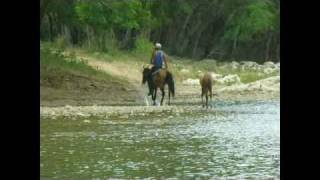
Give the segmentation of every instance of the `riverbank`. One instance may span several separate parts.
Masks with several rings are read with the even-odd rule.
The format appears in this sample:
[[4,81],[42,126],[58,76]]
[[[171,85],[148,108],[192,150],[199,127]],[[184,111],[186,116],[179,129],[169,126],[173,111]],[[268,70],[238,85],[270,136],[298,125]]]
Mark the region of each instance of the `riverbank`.
[[[142,67],[147,61],[147,57],[128,53],[113,55],[102,53],[93,53],[77,48],[72,48],[61,50],[56,49],[49,45],[42,45],[41,53],[40,100],[40,105],[44,107],[85,106],[118,106],[148,105],[150,100],[146,100],[147,89],[146,85],[141,85]],[[173,105],[177,105],[200,104],[201,100],[200,97],[201,89],[198,78],[205,72],[210,71],[214,77],[213,95],[213,101],[218,100],[258,100],[279,99],[280,91],[280,63],[267,62],[263,64],[247,61],[225,63],[210,59],[195,61],[174,57],[170,57],[170,70],[174,75],[176,87],[176,96],[172,101]]]

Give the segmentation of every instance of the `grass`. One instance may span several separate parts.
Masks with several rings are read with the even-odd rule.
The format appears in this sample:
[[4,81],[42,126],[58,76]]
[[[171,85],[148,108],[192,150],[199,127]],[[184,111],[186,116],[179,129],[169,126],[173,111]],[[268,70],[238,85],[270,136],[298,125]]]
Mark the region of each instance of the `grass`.
[[91,77],[97,79],[101,79],[110,78],[111,76],[105,73],[99,71],[89,66],[88,66],[86,61],[80,59],[80,60],[76,58],[75,54],[72,53],[68,55],[63,55],[63,50],[59,49],[54,49],[50,48],[47,44],[43,44],[42,46],[41,44],[40,55],[40,78],[44,78],[49,75],[58,74],[68,73],[87,77]]
[[61,49],[55,49],[41,45],[40,56],[40,104],[46,106],[59,106],[68,104],[71,105],[92,105],[96,104],[103,105],[114,103],[126,103],[135,102],[137,98],[137,93],[128,82],[127,79],[120,78],[108,73],[97,70],[87,64],[87,62],[80,59],[73,54],[65,55]]
[[247,72],[242,72],[238,73],[239,76],[241,80],[241,82],[246,83],[248,83],[263,79],[273,76],[275,76],[279,73],[275,72],[274,72],[270,74],[266,74],[258,72],[250,71],[245,71]]

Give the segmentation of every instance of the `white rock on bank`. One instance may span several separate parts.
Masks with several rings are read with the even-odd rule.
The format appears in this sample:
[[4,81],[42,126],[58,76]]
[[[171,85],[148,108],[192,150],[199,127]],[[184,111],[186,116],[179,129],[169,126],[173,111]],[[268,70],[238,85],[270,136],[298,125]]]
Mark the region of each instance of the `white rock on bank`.
[[77,116],[83,117],[87,116],[87,115],[81,112],[76,113]]
[[241,70],[254,70],[259,71],[263,69],[263,67],[257,63],[256,62],[248,61],[242,61],[241,60],[240,65]]
[[273,62],[269,61],[266,62],[262,65],[267,68],[276,68],[276,66]]
[[72,109],[72,106],[68,105],[66,105],[65,108],[68,109]]
[[217,61],[213,59],[204,59],[200,61],[200,63],[207,64],[217,64]]
[[179,72],[184,73],[188,73],[191,72],[187,69],[183,69]]
[[268,67],[269,68],[266,68],[262,71],[266,74],[270,74],[278,70],[276,68],[272,68]]
[[245,84],[234,85],[227,87],[222,88],[219,90],[217,91],[222,92],[234,92],[253,91],[258,91],[276,92],[280,91],[280,76],[275,76],[256,81],[251,83]]
[[214,73],[213,71],[211,74],[212,78],[213,76],[213,79],[217,80],[215,79],[219,79],[223,77],[223,75]]
[[241,83],[240,77],[236,74],[230,74],[232,75],[228,75],[222,78],[220,78],[216,79],[217,82],[221,84],[237,84]]
[[199,85],[200,84],[199,79],[193,79],[189,78],[189,79],[183,81],[182,84],[185,85]]
[[236,62],[237,61],[232,61],[230,65],[232,69],[238,69],[240,67],[240,63]]
[[258,66],[260,65],[255,62],[251,61],[242,61],[241,60],[240,65],[247,67],[250,67],[248,68]]

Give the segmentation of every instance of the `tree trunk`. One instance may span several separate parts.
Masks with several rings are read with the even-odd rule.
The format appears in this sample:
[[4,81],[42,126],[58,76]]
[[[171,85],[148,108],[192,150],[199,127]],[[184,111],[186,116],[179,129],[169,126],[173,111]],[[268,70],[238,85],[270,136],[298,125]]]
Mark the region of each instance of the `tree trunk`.
[[88,47],[90,50],[91,46],[91,35],[90,30],[88,24],[86,27],[87,39]]
[[147,28],[143,30],[141,34],[144,38],[149,39],[150,39],[150,29],[147,29]]
[[[173,25],[169,26],[168,28],[166,40],[167,48],[171,48],[169,49],[174,50],[173,47],[175,46],[176,40],[176,27]],[[173,53],[175,52],[170,52]]]
[[231,57],[234,57],[237,46],[238,37],[239,33],[237,33],[236,37],[234,39],[232,48]]
[[193,58],[196,58],[196,55],[198,47],[199,41],[203,32],[206,28],[206,26],[202,26],[204,27],[200,30],[199,30],[198,34],[197,34],[195,39],[196,39],[194,43],[192,55]]
[[270,56],[269,57],[270,51],[270,45],[272,41],[272,34],[270,31],[268,34],[268,38],[266,44],[265,57],[265,61],[268,61]]
[[71,34],[69,29],[67,25],[63,25],[63,30],[64,38],[67,40],[67,44],[70,45],[71,43]]
[[206,17],[211,16],[211,8],[215,3],[215,1],[211,1],[213,2],[206,8],[204,13],[202,14],[199,13],[197,17],[198,23],[195,30],[195,33],[197,33],[195,38],[195,42],[193,48],[192,57],[195,58],[196,56],[197,51],[199,42],[202,34],[206,29],[211,22],[215,19],[215,17],[211,17],[211,19],[206,21],[202,21],[203,18]]
[[49,37],[50,41],[53,41],[52,35],[53,33],[53,29],[52,25],[53,27],[53,22],[51,14],[48,14],[48,18],[49,22],[48,21],[49,29]]
[[42,22],[42,20],[43,18],[46,13],[47,8],[50,2],[50,0],[40,0],[40,26]]
[[[181,55],[183,51],[184,52],[185,47],[187,40],[186,42],[187,38],[186,36],[185,38],[185,30],[188,23],[189,22],[192,15],[193,14],[189,14],[185,20],[181,31],[179,33],[179,37],[178,35],[177,42],[179,43],[177,43],[175,48],[177,53],[180,55],[180,53]],[[182,45],[183,43],[183,47]]]
[[280,44],[278,44],[277,47],[276,52],[277,60],[280,61]]
[[122,47],[127,47],[130,45],[128,45],[130,41],[131,33],[131,29],[127,29],[125,35],[125,36],[122,43]]
[[192,55],[192,58],[196,58],[197,49],[199,41],[201,34],[202,33],[198,33],[198,34],[194,43]]
[[[200,14],[198,14],[197,19],[197,24],[194,26],[193,27],[190,31],[187,31],[187,34],[184,36],[189,40],[184,41],[188,43],[184,44],[183,49],[187,48],[189,47],[189,43],[192,36],[194,36],[195,32],[196,34],[198,30],[201,25],[202,22],[200,20]],[[190,52],[189,56],[190,54],[192,57],[193,53],[194,52]],[[192,47],[193,49],[194,51],[194,46]],[[192,40],[190,41],[194,42]],[[191,43],[193,44],[195,43]]]

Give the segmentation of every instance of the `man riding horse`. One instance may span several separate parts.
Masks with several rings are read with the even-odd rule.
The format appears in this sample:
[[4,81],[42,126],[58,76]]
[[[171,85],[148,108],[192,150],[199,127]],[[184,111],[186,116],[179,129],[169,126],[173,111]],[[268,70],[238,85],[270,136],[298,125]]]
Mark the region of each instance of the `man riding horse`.
[[[170,98],[171,94],[174,98],[175,92],[175,88],[174,81],[172,73],[168,71],[167,57],[161,49],[161,45],[160,43],[156,43],[151,59],[151,68],[149,64],[149,66],[144,66],[143,72],[142,73],[143,77],[142,80],[142,84],[145,84],[145,82],[148,82],[149,90],[149,95],[151,95],[152,96],[153,104],[156,105],[155,101],[156,101],[157,92],[158,88],[161,90],[162,94],[160,105],[162,105],[165,94],[165,85],[168,85],[168,96],[169,98],[168,105],[170,105]],[[165,64],[165,67],[163,67],[163,64]]]
[[[161,45],[160,43],[156,43],[154,49],[152,53],[151,60],[150,62],[153,66],[151,70],[150,77],[148,78],[152,79],[154,75],[158,73],[163,67],[163,62],[165,66],[165,67],[163,68],[168,69],[167,57],[163,51],[161,49]],[[154,88],[151,83],[148,83],[149,89],[149,96],[152,95],[153,90]]]

